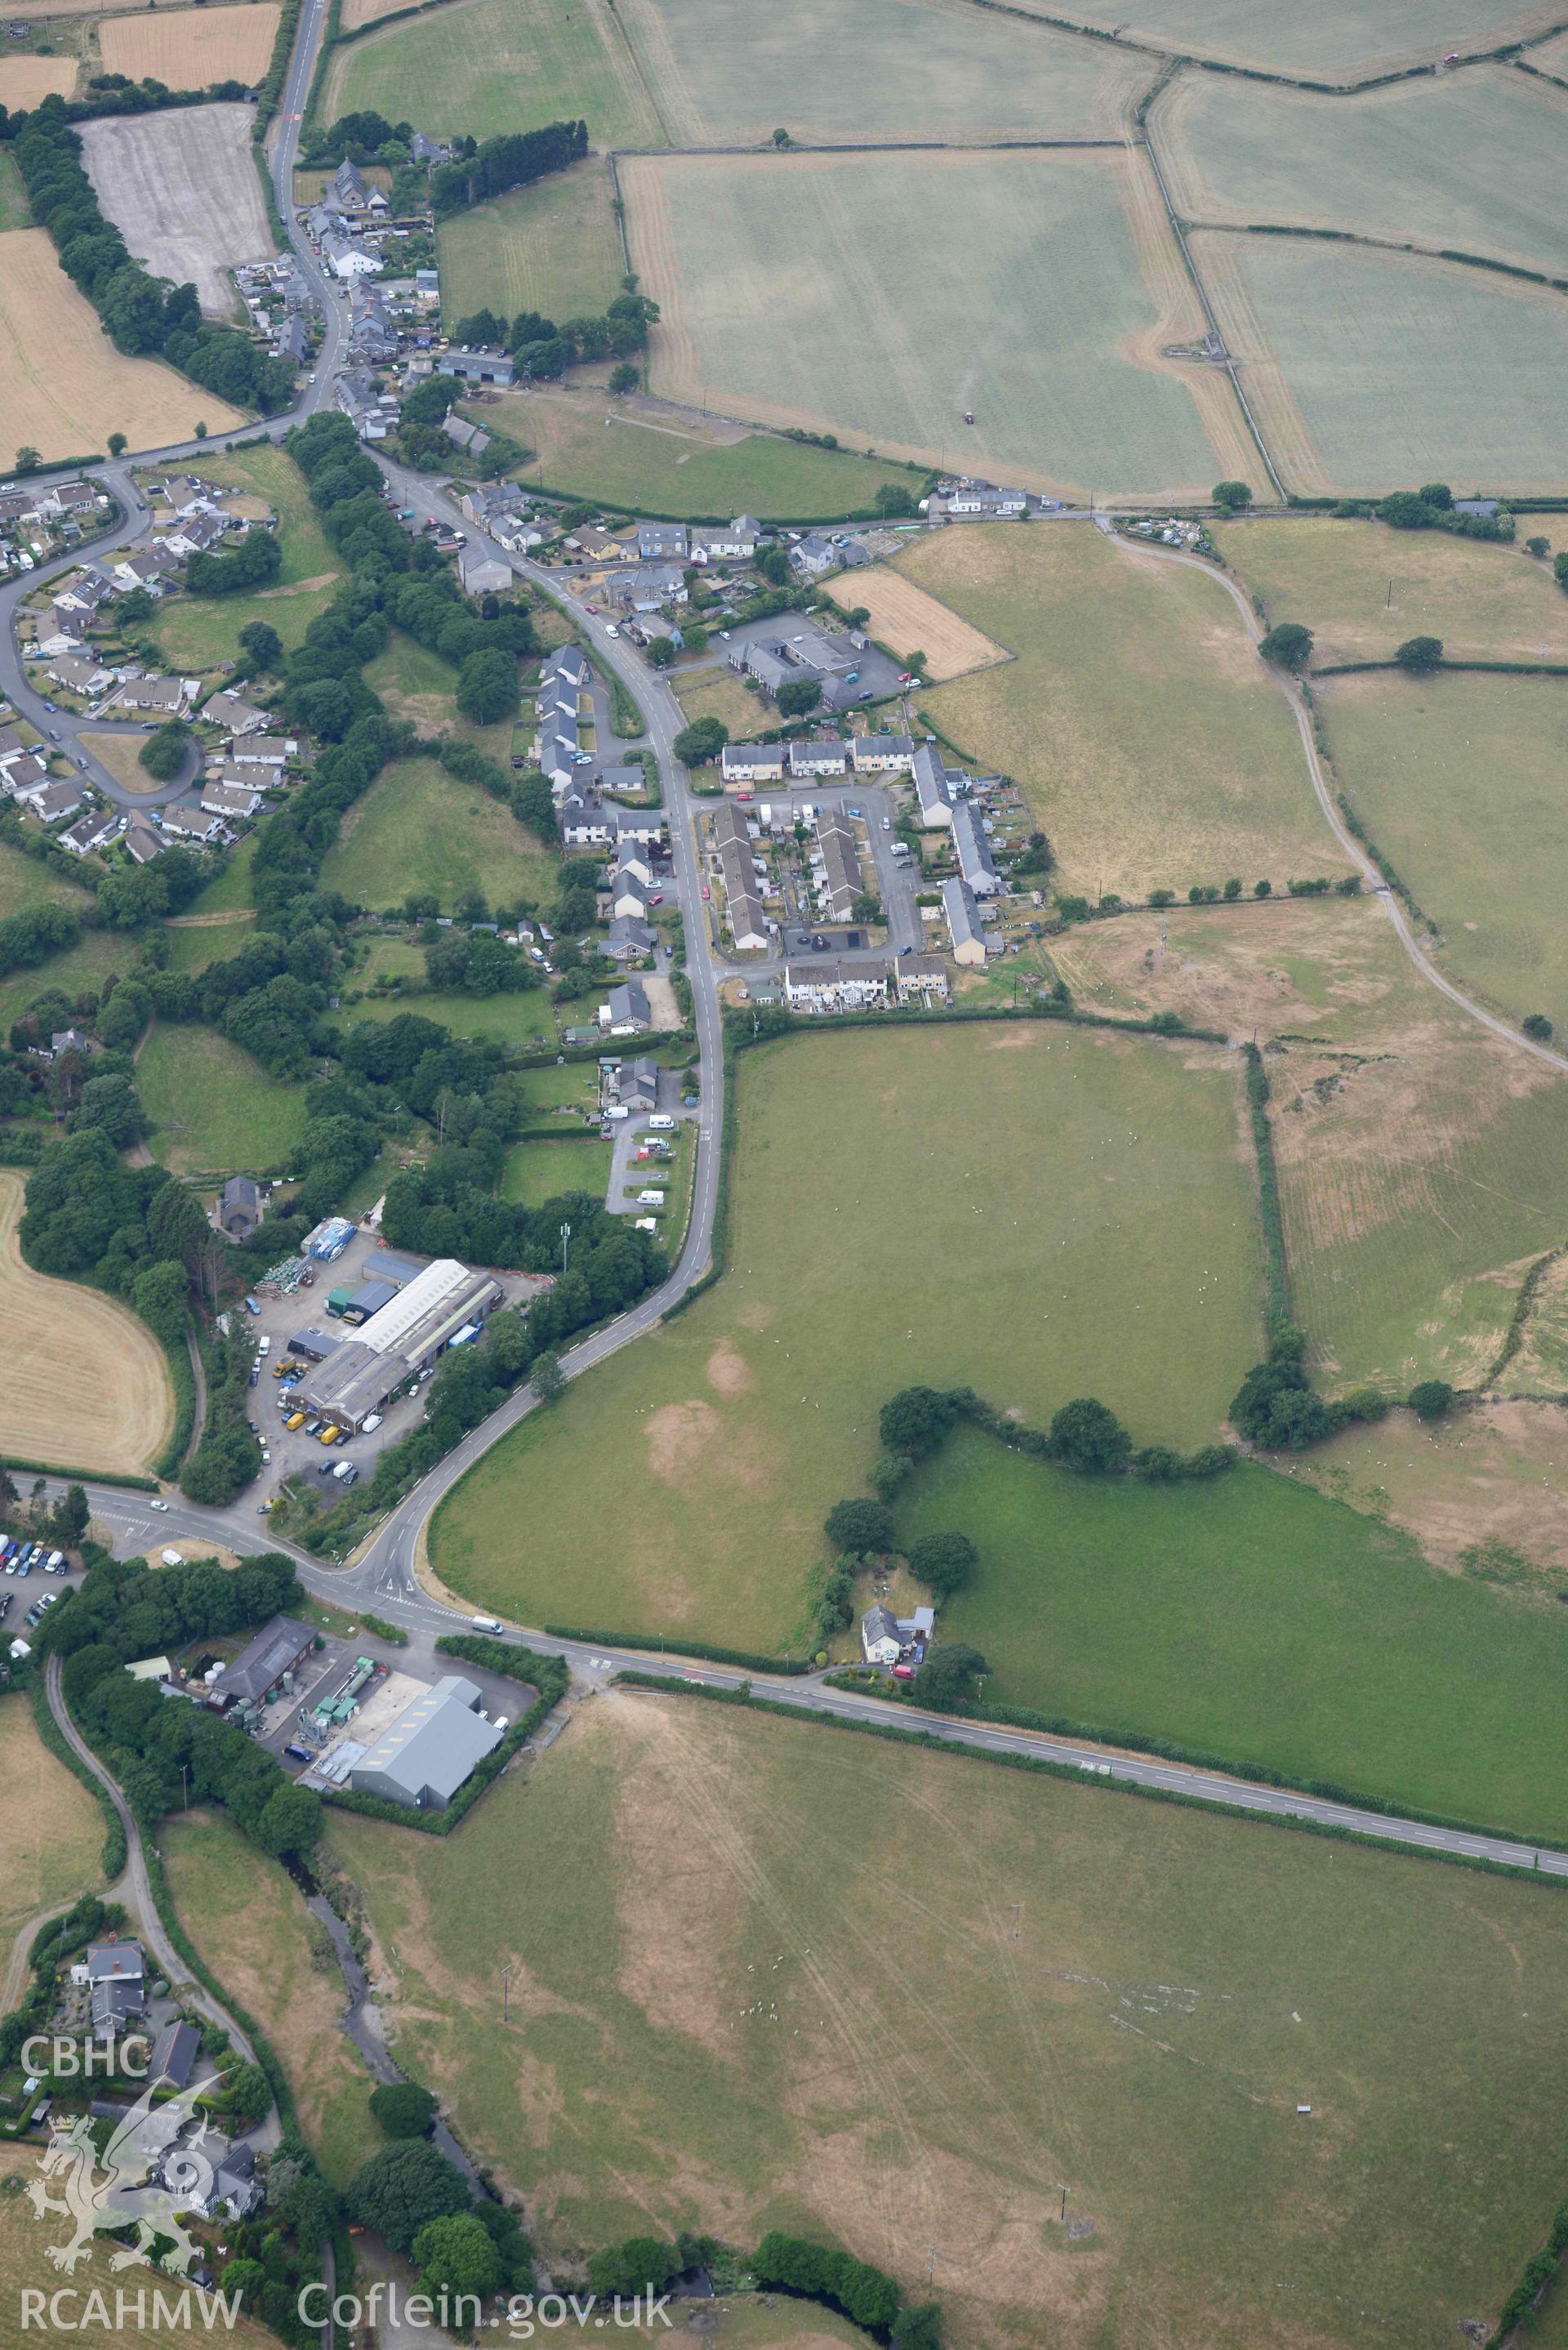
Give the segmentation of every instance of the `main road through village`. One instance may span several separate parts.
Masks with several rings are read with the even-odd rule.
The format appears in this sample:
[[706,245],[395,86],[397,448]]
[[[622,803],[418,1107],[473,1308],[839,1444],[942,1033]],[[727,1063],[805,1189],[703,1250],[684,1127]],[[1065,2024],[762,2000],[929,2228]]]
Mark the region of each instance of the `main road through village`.
[[[826,1684],[821,1675],[746,1675],[755,1694],[822,1719],[905,1728],[981,1752],[1021,1756],[1281,1821],[1303,1821],[1409,1848],[1568,1876],[1568,1854],[1495,1835],[1436,1825],[1077,1740],[932,1713]],[[93,1513],[120,1555],[135,1555],[173,1540],[190,1546],[211,1541],[246,1554],[262,1543],[287,1553],[309,1592],[339,1607],[377,1612],[409,1632],[408,1666],[437,1669],[435,1638],[470,1621],[421,1581],[415,1561],[422,1532],[444,1494],[537,1400],[524,1386],[461,1442],[385,1519],[349,1564],[335,1568],[261,1532],[253,1508],[204,1509],[171,1494],[167,1510],[154,1514],[146,1497],[119,1487],[88,1484]],[[684,719],[672,691],[598,617],[579,609],[571,615],[600,666],[618,676],[643,710],[660,778],[680,901],[685,911],[701,1097],[691,1216],[679,1260],[660,1287],[562,1357],[562,1370],[574,1378],[655,1326],[710,1266],[719,1197],[725,1083],[718,972],[701,920],[701,873],[689,780],[673,747]],[[322,35],[328,0],[306,0],[280,108],[272,170],[277,204],[301,268],[319,298],[327,326],[313,377],[294,410],[258,427],[275,439],[330,400],[344,330],[347,294],[327,277],[295,220],[292,177],[303,116]],[[22,713],[50,732],[50,717],[26,681],[14,638],[16,605],[57,569],[146,537],[151,522],[127,461],[80,469],[107,484],[121,507],[119,521],[87,546],[0,589],[0,683]],[[585,1690],[633,1668],[670,1681],[733,1690],[744,1677],[668,1654],[622,1650],[551,1638]],[[409,473],[373,451],[399,504],[462,530],[463,518],[427,477]],[[78,739],[81,722],[59,712],[57,733],[108,797],[126,796]],[[1489,1027],[1497,1024],[1454,991],[1402,931],[1405,946],[1425,976]],[[485,549],[550,596],[559,592],[548,570],[487,545]],[[135,464],[212,456],[212,441],[140,453]],[[517,1626],[512,1635],[541,1641],[545,1636]]]

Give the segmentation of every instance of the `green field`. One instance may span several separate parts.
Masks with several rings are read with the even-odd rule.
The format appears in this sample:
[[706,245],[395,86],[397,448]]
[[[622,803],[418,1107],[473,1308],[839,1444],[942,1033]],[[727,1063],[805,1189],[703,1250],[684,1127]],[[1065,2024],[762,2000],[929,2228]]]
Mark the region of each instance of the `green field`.
[[1562,893],[1568,881],[1568,812],[1562,787],[1564,748],[1568,746],[1568,680],[1493,677],[1470,673],[1415,681],[1399,675],[1341,680],[1320,689],[1320,708],[1341,783],[1357,814],[1444,936],[1443,965],[1460,985],[1469,985],[1515,1017],[1542,1011],[1568,1032],[1568,941],[1562,923]]
[[231,958],[248,943],[254,933],[254,920],[241,911],[233,920],[170,924],[165,931],[170,949],[170,968],[193,976],[205,970],[211,963]]
[[0,233],[28,227],[33,224],[25,185],[16,161],[7,152],[0,151]]
[[877,1449],[875,1412],[888,1394],[909,1380],[965,1384],[1037,1421],[1073,1394],[1099,1393],[1145,1440],[1208,1441],[1258,1343],[1259,1279],[1254,1174],[1239,1143],[1235,1070],[1215,1054],[1040,1026],[827,1034],[754,1049],[740,1062],[726,1277],[685,1313],[576,1383],[556,1411],[524,1421],[472,1470],[433,1520],[430,1554],[446,1584],[524,1620],[670,1630],[770,1651],[801,1632],[826,1511],[842,1495],[861,1491]]
[[1568,1612],[1429,1567],[1410,1538],[1262,1468],[1244,1465],[1213,1484],[1159,1487],[1089,1481],[1014,1453],[976,1431],[963,1431],[912,1484],[898,1513],[900,1538],[959,1527],[974,1541],[982,1561],[972,1586],[943,1611],[947,1635],[973,1641],[992,1664],[987,1700],[1033,1706],[1083,1723],[1175,1741],[1188,1748],[1488,1825],[1568,1840],[1568,1782],[1552,1728],[1568,1657]]
[[254,903],[250,869],[256,836],[253,833],[230,852],[223,872],[199,893],[187,910],[194,913],[225,913],[251,909]]
[[443,315],[452,322],[483,307],[508,317],[530,308],[557,320],[603,312],[620,291],[624,263],[614,213],[608,165],[595,157],[565,172],[457,214],[441,225],[438,237]]
[[239,629],[258,619],[276,629],[287,650],[302,643],[307,625],[330,601],[342,567],[311,505],[303,476],[281,449],[260,444],[202,461],[202,475],[266,504],[276,516],[284,559],[275,585],[254,595],[212,598],[176,597],[162,603],[151,626],[171,663],[190,672],[210,671],[237,655]]
[[136,1060],[136,1080],[142,1104],[155,1128],[150,1143],[155,1159],[176,1173],[267,1170],[285,1162],[306,1123],[303,1088],[270,1076],[250,1055],[214,1031],[196,1025],[155,1025]]
[[1191,247],[1264,436],[1292,492],[1382,493],[1438,478],[1468,490],[1482,481],[1491,494],[1563,489],[1568,464],[1555,415],[1557,390],[1568,363],[1568,310],[1561,297],[1459,265],[1317,241],[1199,232]]
[[984,16],[950,0],[860,0],[849,10],[826,0],[791,0],[747,16],[744,39],[736,38],[734,13],[721,0],[627,0],[618,12],[671,146],[767,144],[780,124],[805,142],[912,139],[978,144],[1000,138],[1116,138],[1133,98],[1151,78],[1147,62],[1108,46],[1025,26],[1004,15]]
[[[556,1014],[544,989],[478,999],[416,990],[407,993],[364,997],[358,1003],[344,1003],[342,1017],[351,1024],[361,1019],[390,1019],[410,1009],[447,1027],[461,1037],[488,1037],[524,1046],[547,1042],[553,1050],[559,1032]],[[369,960],[356,976],[357,984],[367,987],[379,976],[422,982],[426,963],[421,950],[400,940],[379,938],[371,942]]]
[[431,758],[415,757],[387,767],[345,816],[338,837],[322,868],[322,885],[374,910],[398,905],[412,890],[433,891],[447,911],[467,892],[478,889],[491,904],[537,902],[552,891],[555,861],[536,847],[504,804],[490,798],[480,786],[461,782]]
[[475,726],[460,714],[456,702],[457,672],[451,664],[400,629],[393,629],[387,648],[361,671],[365,681],[382,700],[391,716],[412,721],[421,737],[456,733],[504,767],[512,753],[514,723],[510,718],[488,726]]
[[[1220,526],[1216,536],[1227,561],[1251,593],[1262,599],[1268,621],[1302,620],[1314,632],[1314,662],[1390,659],[1400,642],[1417,632],[1438,636],[1451,657],[1568,661],[1568,602],[1549,570],[1513,547],[1468,540],[1437,531],[1397,532],[1375,522],[1303,515],[1285,521],[1271,517]],[[1552,535],[1553,516],[1529,516],[1521,525],[1521,535]]]
[[1197,571],[1135,554],[1085,525],[953,526],[919,543],[897,567],[1019,657],[923,695],[920,705],[964,752],[1018,778],[1060,861],[1059,885],[1096,898],[1108,891],[1142,897],[1150,887],[1187,888],[1239,876],[1247,883],[1344,871],[1345,865],[1317,812],[1295,728],[1223,588]]
[[[674,1698],[604,1695],[587,1706],[526,1782],[506,1779],[449,1840],[334,1815],[329,1829],[395,1961],[397,2046],[442,2092],[465,2144],[527,2201],[547,2266],[631,2230],[705,2227],[742,2246],[774,2225],[824,2236],[885,2267],[919,2302],[932,2272],[952,2350],[1451,2350],[1460,2318],[1493,2317],[1562,2191],[1568,1916],[1559,1892],[1118,1794]],[[499,2024],[497,1983],[512,1966],[511,2025]]]
[[613,1146],[592,1135],[562,1142],[553,1140],[518,1143],[508,1151],[500,1186],[502,1197],[535,1208],[565,1192],[581,1190],[603,1201],[609,1179]]
[[368,107],[404,120],[417,92],[421,125],[432,136],[469,135],[478,138],[535,128],[563,118],[587,120],[592,144],[601,149],[663,143],[659,121],[634,67],[614,13],[581,5],[564,9],[546,0],[452,0],[436,13],[371,31],[337,47],[329,68],[320,107],[323,121]]
[[522,477],[606,504],[686,517],[726,519],[742,511],[779,521],[828,518],[869,508],[878,487],[890,480],[909,488],[911,477],[899,468],[848,454],[813,448],[763,432],[725,438],[690,416],[647,421],[598,391],[581,390],[504,394],[475,412],[538,452]]
[[85,993],[99,993],[109,976],[126,977],[137,959],[137,941],[124,933],[86,931],[78,945],[30,970],[17,970],[0,982],[0,1032],[20,1017],[28,1003],[48,991],[58,989],[73,999]]
[[621,167],[633,265],[664,312],[652,341],[654,390],[741,411],[761,421],[863,435],[900,453],[963,460],[1040,485],[1151,494],[1210,484],[1216,460],[1192,394],[1154,355],[1165,327],[1122,202],[1123,165],[1100,154],[916,154],[644,158]]
[[0,842],[0,920],[44,902],[62,903],[80,914],[90,902],[90,895],[41,862],[5,842]]
[[168,1818],[159,1836],[175,1906],[186,1932],[226,1991],[261,2023],[285,2066],[309,2142],[329,2180],[340,2188],[384,2140],[368,2110],[372,2078],[340,2027],[345,1988],[335,1962],[314,1964],[310,1936],[320,1934],[283,1868],[217,1813]]
[[1558,22],[1558,10],[1526,0],[1384,0],[1371,12],[1355,0],[1324,0],[1306,10],[1287,0],[1145,0],[1130,16],[1110,0],[1021,0],[1021,5],[1175,52],[1328,81],[1361,79],[1422,62],[1432,64],[1452,50],[1488,48]]
[[1465,251],[1561,276],[1568,266],[1568,100],[1542,81],[1501,64],[1441,78],[1404,80],[1352,99],[1314,95],[1221,75],[1188,74],[1172,86],[1155,110],[1155,136],[1178,211],[1192,219],[1240,224],[1260,222],[1331,228],[1405,243]]

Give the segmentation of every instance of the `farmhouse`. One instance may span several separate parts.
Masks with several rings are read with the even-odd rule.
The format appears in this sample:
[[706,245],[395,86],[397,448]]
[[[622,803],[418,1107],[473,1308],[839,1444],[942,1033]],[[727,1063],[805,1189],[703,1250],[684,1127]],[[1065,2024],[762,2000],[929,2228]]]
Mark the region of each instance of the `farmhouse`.
[[953,960],[962,966],[983,967],[991,950],[981,930],[978,903],[963,879],[955,875],[943,881],[941,891],[943,910],[949,931]]
[[904,1651],[897,1619],[889,1609],[879,1605],[867,1610],[862,1617],[860,1628],[863,1657],[868,1662],[888,1667],[898,1662]]
[[206,1704],[219,1712],[242,1700],[256,1706],[292,1691],[292,1683],[306,1658],[313,1651],[317,1636],[312,1627],[280,1614],[261,1628],[222,1672],[207,1692]]
[[444,1810],[481,1761],[501,1742],[504,1731],[483,1716],[481,1690],[462,1675],[446,1675],[412,1701],[349,1772],[351,1789],[416,1809]]
[[814,532],[801,539],[790,552],[791,565],[808,577],[818,577],[836,567],[840,553],[830,539]]
[[933,508],[944,513],[950,519],[991,521],[1018,517],[1027,512],[1029,502],[1027,492],[965,478],[939,485],[939,497],[933,501]]
[[785,749],[781,743],[749,743],[725,745],[721,755],[721,773],[724,784],[748,783],[781,780],[784,775]]

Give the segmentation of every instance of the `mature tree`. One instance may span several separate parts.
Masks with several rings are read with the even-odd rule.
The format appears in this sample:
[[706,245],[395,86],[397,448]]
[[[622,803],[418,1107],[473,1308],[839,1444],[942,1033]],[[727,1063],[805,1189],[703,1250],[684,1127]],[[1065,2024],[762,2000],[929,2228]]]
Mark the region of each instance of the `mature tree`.
[[256,1842],[274,1855],[308,1852],[318,1840],[322,1825],[321,1797],[310,1790],[286,1783],[276,1789],[265,1804],[252,1832]]
[[226,2110],[237,2120],[250,2126],[270,2112],[273,2103],[272,2093],[265,2074],[257,2064],[246,2061],[237,2065],[223,2078],[221,2092]]
[[16,449],[15,471],[21,475],[36,470],[41,463],[40,452],[31,444],[23,444]]
[[275,628],[260,620],[248,623],[239,630],[238,642],[254,671],[281,672],[284,650],[281,638]]
[[140,764],[159,782],[172,781],[185,764],[191,732],[182,720],[173,718],[163,723],[143,743],[139,754]]
[[890,1513],[884,1503],[867,1498],[850,1498],[836,1503],[825,1522],[825,1532],[836,1551],[856,1555],[888,1552],[893,1545],[893,1526]]
[[112,1075],[88,1080],[83,1087],[75,1118],[76,1128],[100,1127],[119,1149],[125,1149],[144,1138],[151,1129],[129,1076]]
[[1557,554],[1553,559],[1553,574],[1558,585],[1568,590],[1568,550]]
[[917,1690],[921,1702],[944,1710],[960,1706],[971,1700],[977,1677],[990,1670],[984,1656],[974,1648],[961,1643],[940,1646],[929,1655],[917,1678]]
[[1230,1408],[1231,1422],[1243,1437],[1266,1448],[1301,1450],[1332,1432],[1334,1423],[1325,1405],[1311,1388],[1304,1370],[1304,1335],[1293,1329],[1282,1332],[1273,1341],[1267,1358],[1249,1371]]
[[239,2296],[245,2306],[260,2312],[264,2293],[268,2282],[266,2272],[257,2261],[247,2256],[230,2260],[222,2271],[221,2282],[223,2292],[227,2296]]
[[773,143],[776,149],[786,149],[792,142],[791,134],[785,127],[776,127],[773,133]]
[[895,2322],[892,2339],[895,2350],[941,2350],[941,2312],[940,2304],[932,2302],[902,2311]]
[[952,1397],[926,1386],[915,1385],[898,1392],[884,1404],[879,1414],[879,1434],[886,1451],[919,1460],[935,1450],[948,1434],[957,1415],[957,1404]]
[[611,394],[618,397],[625,396],[637,390],[640,380],[639,369],[631,361],[620,361],[613,369],[608,380],[608,389]]
[[1434,482],[1422,486],[1417,494],[1422,504],[1432,509],[1441,512],[1452,510],[1454,502],[1451,488],[1446,484]]
[[877,513],[886,517],[909,516],[917,513],[917,503],[909,488],[902,484],[883,483],[874,494],[873,504]]
[[347,685],[335,677],[319,677],[298,686],[290,695],[300,723],[324,741],[337,742],[347,732],[354,718],[354,701]]
[[429,2137],[438,2108],[436,2097],[427,2088],[410,2081],[400,2081],[378,2085],[369,2095],[369,2111],[385,2136],[392,2139],[415,2139]]
[[69,1547],[75,1547],[87,1531],[90,1516],[89,1505],[83,1487],[78,1483],[72,1483],[55,1507],[52,1517],[53,1531],[57,1541]]
[[1233,514],[1249,506],[1253,496],[1249,484],[1237,479],[1228,479],[1216,484],[1212,493],[1213,503],[1226,515]]
[[677,656],[677,649],[670,635],[661,634],[650,639],[646,648],[647,658],[655,670],[667,670],[673,664]]
[[1113,1412],[1096,1399],[1084,1397],[1059,1408],[1049,1427],[1054,1454],[1070,1467],[1089,1473],[1112,1473],[1124,1469],[1131,1451],[1131,1439]]
[[547,1350],[535,1358],[530,1370],[530,1383],[539,1399],[544,1402],[555,1401],[565,1392],[567,1381],[557,1354]]
[[1539,1042],[1548,1042],[1553,1034],[1552,1023],[1546,1015],[1537,1013],[1525,1016],[1521,1023],[1522,1032],[1528,1036]]
[[456,697],[460,712],[475,724],[491,725],[515,712],[518,700],[517,664],[514,654],[496,647],[481,648],[466,656],[460,671]]
[[708,764],[715,760],[730,739],[728,726],[716,717],[705,716],[694,722],[676,735],[673,745],[676,755],[688,768]]
[[422,2287],[430,2295],[474,2295],[483,2302],[500,2291],[504,2281],[502,2258],[491,2236],[475,2213],[459,2212],[430,2220],[414,2239],[411,2256]]
[[1418,1382],[1407,1398],[1408,1407],[1424,1421],[1430,1422],[1445,1417],[1454,1400],[1454,1390],[1449,1383],[1437,1378]]
[[418,2140],[391,2142],[362,2167],[350,2182],[344,2199],[352,2217],[381,2235],[393,2250],[406,2254],[411,2251],[416,2237],[431,2220],[467,2210],[470,2203],[469,2185],[453,2164],[431,2145]]
[[1533,536],[1525,540],[1525,549],[1528,554],[1538,559],[1543,558],[1550,552],[1550,540],[1542,536]]
[[980,1560],[973,1543],[961,1532],[926,1534],[914,1542],[906,1554],[909,1571],[918,1580],[927,1585],[939,1601],[944,1600],[969,1581]]
[[804,716],[815,709],[820,702],[822,690],[820,681],[814,679],[796,679],[786,682],[778,690],[777,705],[782,717]]
[[881,899],[875,890],[864,889],[856,894],[851,903],[850,917],[853,921],[865,924],[877,924],[884,920],[884,909]]
[[1431,673],[1442,665],[1444,654],[1443,640],[1434,636],[1418,635],[1402,643],[1397,650],[1394,660],[1407,671],[1417,674]]
[[128,443],[126,433],[120,432],[114,432],[108,436],[107,446],[111,457],[118,458],[122,454]]
[[1260,655],[1266,660],[1297,672],[1304,667],[1312,654],[1314,640],[1311,631],[1302,624],[1287,622],[1270,629],[1259,645]]
[[649,2289],[658,2293],[680,2267],[680,2256],[674,2244],[649,2236],[630,2238],[593,2256],[589,2263],[589,2281],[595,2292],[608,2298],[619,2296],[630,2299]]

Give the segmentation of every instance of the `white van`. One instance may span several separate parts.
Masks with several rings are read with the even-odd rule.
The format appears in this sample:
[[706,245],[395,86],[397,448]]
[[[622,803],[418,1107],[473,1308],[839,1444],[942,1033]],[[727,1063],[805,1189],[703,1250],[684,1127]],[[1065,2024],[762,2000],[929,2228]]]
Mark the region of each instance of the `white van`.
[[471,1625],[475,1630],[498,1636],[504,1630],[500,1620],[483,1615],[475,1615],[471,1619]]
[[271,1352],[272,1340],[269,1335],[264,1335],[259,1338],[257,1350],[259,1356],[264,1357]]
[[665,1113],[653,1113],[648,1119],[649,1128],[652,1130],[661,1132],[674,1130],[677,1121],[672,1115]]
[[161,1553],[161,1564],[166,1566],[177,1566],[183,1564],[182,1555],[173,1548],[164,1548]]

